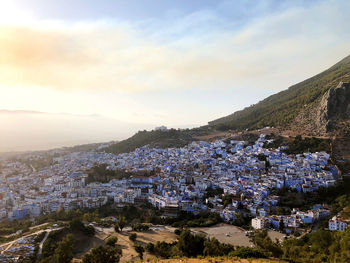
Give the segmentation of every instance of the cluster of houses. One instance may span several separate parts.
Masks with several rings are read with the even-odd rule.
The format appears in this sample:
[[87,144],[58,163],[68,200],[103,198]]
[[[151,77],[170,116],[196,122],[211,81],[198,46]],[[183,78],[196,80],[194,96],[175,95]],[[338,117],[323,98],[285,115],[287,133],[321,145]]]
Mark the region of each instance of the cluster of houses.
[[315,205],[312,209],[305,212],[301,211],[298,209],[293,209],[290,215],[270,215],[260,216],[253,218],[251,224],[254,229],[267,229],[269,228],[281,231],[283,231],[288,234],[298,232],[300,229],[302,232],[305,227],[323,219],[330,217],[330,210],[328,207],[320,205]]
[[[182,148],[151,148],[147,145],[132,152],[117,155],[98,151],[90,152],[77,152],[62,154],[52,154],[52,163],[40,169],[35,169],[31,166],[27,156],[16,159],[4,159],[0,175],[0,218],[19,219],[29,216],[35,217],[43,213],[51,213],[60,209],[95,208],[104,205],[109,201],[119,206],[130,204],[138,205],[147,202],[156,207],[163,210],[166,215],[175,216],[181,211],[196,213],[207,211],[219,213],[224,220],[230,222],[235,221],[237,213],[244,208],[254,219],[255,226],[265,226],[266,221],[273,225],[282,220],[287,228],[291,225],[296,225],[308,220],[315,220],[314,211],[305,213],[299,211],[289,217],[273,219],[271,213],[278,205],[278,196],[271,195],[271,190],[287,187],[306,192],[334,185],[338,171],[328,165],[329,154],[324,152],[287,155],[280,149],[269,149],[264,146],[268,141],[262,133],[255,143],[249,145],[246,141],[227,140],[229,141],[218,140],[214,142],[195,141]],[[136,175],[126,179],[113,179],[106,183],[94,182],[86,183],[87,175],[90,169],[103,163],[110,170],[122,170]],[[233,196],[229,203],[224,204],[218,195],[208,196],[208,192],[217,190],[222,188],[223,194]],[[152,176],[136,176],[142,171],[153,171]],[[323,210],[315,213],[323,215]]]
[[[321,220],[329,218],[331,214],[329,208],[321,206],[315,206],[313,209],[306,212],[298,211],[297,209],[293,209],[291,215],[285,216],[279,216],[275,215],[267,216],[260,216],[253,218],[251,222],[251,226],[255,229],[273,229],[283,231],[288,234],[298,232],[302,232],[306,226],[312,224]],[[328,229],[331,231],[345,231],[349,222],[337,215],[328,220]]]
[[9,245],[8,244],[1,246],[0,247],[0,262],[20,262],[20,259],[27,259],[34,255],[35,251],[35,241],[36,235],[31,235],[33,236],[29,236],[21,238],[15,241]]
[[329,230],[334,231],[345,231],[348,225],[348,223],[340,217],[338,216],[333,216],[329,221],[329,222],[328,226]]

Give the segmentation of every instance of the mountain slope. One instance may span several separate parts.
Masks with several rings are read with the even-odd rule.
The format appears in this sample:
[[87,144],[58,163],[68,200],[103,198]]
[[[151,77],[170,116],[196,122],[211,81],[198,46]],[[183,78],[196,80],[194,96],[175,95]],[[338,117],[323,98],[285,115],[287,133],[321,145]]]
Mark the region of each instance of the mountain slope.
[[165,131],[140,131],[131,137],[127,139],[112,145],[104,149],[104,151],[109,152],[116,153],[116,154],[134,151],[137,148],[141,147],[145,145],[149,145],[152,147],[159,147],[163,148],[172,147],[181,147],[196,139],[191,136],[191,132],[189,130],[183,131],[172,129]]
[[148,144],[152,147],[181,147],[196,139],[200,139],[200,136],[217,133],[218,130],[224,131],[231,130],[256,129],[268,126],[277,127],[286,130],[290,130],[297,134],[320,136],[336,130],[342,138],[350,137],[350,85],[345,82],[350,82],[350,55],[327,70],[317,75],[276,94],[271,96],[256,104],[222,118],[209,122],[209,125],[189,130],[185,130],[181,131],[172,129],[165,132],[159,131],[140,131],[133,136],[123,141],[112,145],[104,150],[108,152],[119,153],[130,152],[137,148]]
[[256,104],[234,113],[228,116],[209,122],[209,125],[223,130],[230,129],[254,129],[266,126],[271,126],[283,128],[290,127],[296,119],[306,108],[321,102],[322,97],[332,88],[336,88],[340,81],[346,82],[350,82],[350,56],[348,56],[330,68],[323,72],[298,84],[292,86],[285,90],[271,96],[263,100]]

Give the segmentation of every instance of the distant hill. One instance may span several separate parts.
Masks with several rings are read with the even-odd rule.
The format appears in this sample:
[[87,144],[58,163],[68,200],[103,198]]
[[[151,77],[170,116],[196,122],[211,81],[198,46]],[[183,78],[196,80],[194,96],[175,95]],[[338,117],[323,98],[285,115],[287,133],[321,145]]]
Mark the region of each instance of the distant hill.
[[[269,126],[284,128],[296,129],[311,135],[318,135],[332,131],[336,128],[334,119],[344,118],[349,119],[350,115],[349,96],[349,92],[350,87],[346,84],[338,84],[341,82],[350,82],[350,55],[330,68],[323,72],[298,84],[292,86],[287,89],[269,97],[261,101],[256,104],[222,118],[209,122],[209,126],[224,130],[232,129],[236,130],[251,129],[256,129]],[[348,90],[340,94],[342,92],[328,92],[332,89],[337,88]],[[332,111],[337,110],[339,111],[347,109],[347,114],[337,114],[341,112],[334,112],[329,116]],[[333,123],[330,123],[330,118],[333,118]],[[333,106],[331,100],[336,101]],[[339,103],[344,105],[339,107]]]
[[170,129],[166,131],[152,130],[154,131],[140,131],[131,137],[127,139],[112,145],[109,147],[104,149],[104,151],[109,152],[116,153],[116,154],[134,151],[137,148],[141,147],[145,145],[149,145],[152,147],[168,148],[171,147],[181,147],[197,139],[192,136],[199,131],[198,129],[194,130],[182,130]]

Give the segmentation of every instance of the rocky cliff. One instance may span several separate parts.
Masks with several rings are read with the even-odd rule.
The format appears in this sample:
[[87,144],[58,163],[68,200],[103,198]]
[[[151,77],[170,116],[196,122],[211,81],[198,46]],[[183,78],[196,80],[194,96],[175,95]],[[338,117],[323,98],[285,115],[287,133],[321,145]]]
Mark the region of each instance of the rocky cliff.
[[312,135],[325,135],[334,132],[338,129],[340,124],[343,124],[350,120],[350,83],[346,83],[340,82],[336,87],[328,90],[320,99],[309,105],[306,105],[300,113],[295,119],[290,128],[301,134]]

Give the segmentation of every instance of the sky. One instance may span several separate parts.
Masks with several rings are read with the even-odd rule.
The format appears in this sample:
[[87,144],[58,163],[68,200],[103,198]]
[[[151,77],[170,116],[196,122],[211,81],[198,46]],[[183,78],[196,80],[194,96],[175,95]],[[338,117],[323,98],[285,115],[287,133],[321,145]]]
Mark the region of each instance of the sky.
[[156,126],[165,125],[171,127],[195,127],[248,106],[324,70],[350,54],[350,33],[348,29],[348,18],[350,14],[350,1],[346,0],[256,0],[215,0],[126,0],[2,0],[0,12],[0,151],[33,150],[81,143],[124,139],[141,129],[151,129]]

